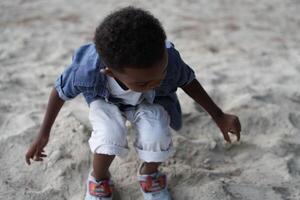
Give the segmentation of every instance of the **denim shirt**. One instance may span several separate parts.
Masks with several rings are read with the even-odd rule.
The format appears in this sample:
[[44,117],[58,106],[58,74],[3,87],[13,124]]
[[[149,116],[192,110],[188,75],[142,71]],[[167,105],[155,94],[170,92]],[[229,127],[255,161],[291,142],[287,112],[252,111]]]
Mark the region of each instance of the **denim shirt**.
[[[95,44],[90,43],[82,46],[76,50],[73,56],[71,65],[58,77],[55,83],[55,87],[58,93],[60,98],[66,101],[75,97],[79,94],[82,93],[87,103],[88,104],[99,98],[104,99],[108,102],[117,104],[119,103],[109,99],[110,95],[107,84],[107,76],[99,72],[105,67],[102,63],[101,58],[95,48]],[[176,93],[178,87],[182,87],[195,79],[195,73],[181,58],[179,53],[171,42],[166,42],[166,46],[168,54],[167,74],[159,87],[155,88],[154,92],[149,93],[150,99],[148,98],[148,102],[156,103],[163,106],[170,116],[170,126],[175,130],[179,130],[182,125],[181,107],[178,99]]]

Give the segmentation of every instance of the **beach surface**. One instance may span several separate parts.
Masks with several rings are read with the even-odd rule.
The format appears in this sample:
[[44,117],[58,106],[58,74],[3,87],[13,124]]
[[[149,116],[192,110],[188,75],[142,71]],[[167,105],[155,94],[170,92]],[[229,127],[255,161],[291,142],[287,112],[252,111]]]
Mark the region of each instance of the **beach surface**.
[[[173,42],[185,61],[195,70],[198,79],[217,104],[226,112],[238,115],[242,125],[241,141],[230,144],[225,143],[219,130],[207,113],[178,88],[178,94],[182,105],[184,126],[180,131],[172,133],[175,153],[160,169],[168,174],[170,192],[175,200],[300,200],[300,194],[300,12],[300,0],[247,0],[243,1],[225,0],[214,1],[204,0],[155,0],[151,1],[57,0],[47,1],[27,0],[0,1],[0,200],[84,200],[86,178],[92,162],[88,141],[91,129],[88,120],[88,108],[82,96],[66,103],[60,113],[52,129],[50,140],[45,150],[48,156],[44,161],[27,166],[25,162],[25,154],[36,135],[42,122],[50,92],[57,77],[70,64],[73,51],[84,43],[91,42],[95,28],[104,17],[113,10],[129,5],[137,6],[148,10],[160,20],[165,28],[169,40]],[[111,167],[111,173],[116,186],[115,200],[142,200],[137,181],[136,172],[140,162],[132,145],[135,135],[135,131],[130,129],[128,136],[130,152],[125,159],[116,158]]]

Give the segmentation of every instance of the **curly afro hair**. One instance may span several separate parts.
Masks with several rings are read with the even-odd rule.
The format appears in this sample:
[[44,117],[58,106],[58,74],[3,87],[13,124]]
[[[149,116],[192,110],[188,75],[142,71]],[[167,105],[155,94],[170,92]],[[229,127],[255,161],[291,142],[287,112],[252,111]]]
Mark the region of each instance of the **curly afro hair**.
[[165,47],[166,34],[159,20],[147,11],[138,8],[130,7],[125,7],[108,15],[96,29],[94,39],[97,51],[101,56],[102,59],[106,66],[121,71],[124,67],[143,68],[151,67],[163,58]]

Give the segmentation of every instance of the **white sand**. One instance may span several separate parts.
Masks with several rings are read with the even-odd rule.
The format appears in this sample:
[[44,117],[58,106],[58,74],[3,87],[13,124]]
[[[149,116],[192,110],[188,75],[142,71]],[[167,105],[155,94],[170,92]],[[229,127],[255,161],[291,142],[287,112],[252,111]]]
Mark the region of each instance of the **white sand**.
[[[94,29],[102,18],[113,9],[130,4],[148,9],[162,21],[170,40],[174,42],[184,58],[195,70],[200,81],[220,107],[239,116],[243,127],[241,144],[225,145],[220,133],[211,119],[180,90],[178,92],[183,103],[184,127],[179,133],[174,133],[175,155],[161,169],[168,173],[171,194],[175,200],[189,199],[194,200],[300,200],[300,46],[300,2],[296,0],[249,0],[245,1],[223,0],[216,1],[204,0],[199,1],[163,0],[146,1],[60,0],[45,1],[29,0],[2,0],[0,4],[0,159],[0,200],[59,200],[63,199],[82,200],[85,192],[85,179],[89,170],[91,159],[88,144],[89,126],[87,120],[87,107],[81,97],[66,104],[60,114],[52,130],[50,141],[46,149],[49,157],[42,163],[35,163],[29,167],[25,163],[24,155],[40,126],[49,94],[54,81],[71,59],[72,51],[92,38]],[[116,159],[111,168],[117,191],[115,199],[130,200],[142,199],[136,180],[136,169],[139,162],[131,145],[130,155],[124,160]],[[134,133],[130,133],[129,139],[132,143]]]

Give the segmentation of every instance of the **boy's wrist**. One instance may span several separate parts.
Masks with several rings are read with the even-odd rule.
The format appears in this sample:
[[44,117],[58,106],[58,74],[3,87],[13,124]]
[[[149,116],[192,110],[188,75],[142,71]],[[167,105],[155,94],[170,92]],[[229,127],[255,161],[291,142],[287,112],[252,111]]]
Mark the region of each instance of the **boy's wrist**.
[[212,115],[211,113],[211,116],[216,123],[220,118],[223,118],[221,117],[225,114],[224,113],[219,107]]
[[50,128],[46,128],[42,126],[39,132],[39,136],[47,136],[47,138],[50,134],[51,126]]

